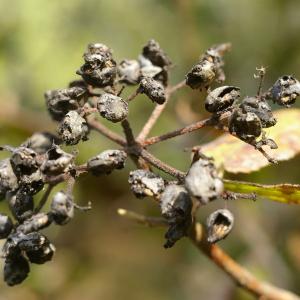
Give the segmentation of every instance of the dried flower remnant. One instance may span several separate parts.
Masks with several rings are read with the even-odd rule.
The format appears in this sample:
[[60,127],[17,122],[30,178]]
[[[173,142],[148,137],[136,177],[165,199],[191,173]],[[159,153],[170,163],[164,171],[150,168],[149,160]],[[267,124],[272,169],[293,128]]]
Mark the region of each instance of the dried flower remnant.
[[227,236],[231,231],[233,227],[234,221],[234,217],[232,213],[228,210],[226,209],[219,209],[210,214],[206,222],[208,231],[208,235],[207,240],[210,243],[215,243],[227,237]]

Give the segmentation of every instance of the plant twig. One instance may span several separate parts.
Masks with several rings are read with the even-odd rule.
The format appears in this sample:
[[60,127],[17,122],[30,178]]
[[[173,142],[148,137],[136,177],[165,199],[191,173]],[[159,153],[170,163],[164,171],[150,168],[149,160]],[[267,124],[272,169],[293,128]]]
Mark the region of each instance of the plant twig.
[[[278,300],[299,300],[300,298],[296,295],[292,293],[274,286],[266,282],[258,280],[256,277],[243,267],[236,262],[229,256],[218,246],[215,244],[209,244],[206,240],[206,235],[204,227],[200,223],[196,223],[190,228],[189,237],[193,244],[223,271],[227,273],[238,285],[252,294],[261,298],[261,299]],[[164,219],[145,216],[134,212],[123,209],[118,209],[119,216],[120,215],[138,223],[151,227],[155,227],[167,225],[167,223]]]
[[197,122],[179,129],[167,133],[162,135],[149,138],[145,140],[142,144],[143,146],[147,146],[155,144],[177,136],[183,135],[197,130],[206,126],[212,125],[212,120],[213,119],[209,118]]
[[135,145],[136,143],[134,135],[132,129],[128,120],[126,119],[122,121],[121,124],[123,128],[124,133],[126,138],[127,144],[129,146]]
[[94,130],[98,132],[104,136],[122,146],[125,146],[126,144],[126,143],[125,139],[116,133],[112,131],[102,124],[96,120],[94,119],[88,119],[87,121],[90,127]]
[[166,220],[160,217],[149,217],[139,214],[135,212],[120,208],[117,211],[117,212],[120,216],[124,217],[141,224],[151,227],[163,227],[167,225],[167,224]]
[[153,166],[160,170],[177,178],[182,181],[184,178],[186,174],[170,166],[163,162],[147,151],[143,149],[140,153],[140,156]]
[[137,139],[140,143],[141,142],[145,140],[156,123],[161,114],[164,110],[169,100],[171,95],[179,89],[185,86],[185,80],[184,80],[175,85],[170,87],[166,89],[166,101],[161,105],[156,105],[149,118],[146,122],[140,133],[138,135]]

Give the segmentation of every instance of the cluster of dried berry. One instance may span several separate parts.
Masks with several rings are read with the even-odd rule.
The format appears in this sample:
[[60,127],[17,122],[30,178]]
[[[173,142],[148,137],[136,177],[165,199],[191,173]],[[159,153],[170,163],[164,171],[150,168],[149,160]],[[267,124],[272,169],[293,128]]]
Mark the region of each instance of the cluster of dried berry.
[[[84,63],[76,73],[83,78],[71,82],[67,88],[45,92],[46,105],[51,117],[58,122],[58,137],[49,133],[36,133],[19,147],[4,146],[0,149],[11,153],[10,157],[0,162],[0,198],[7,200],[11,213],[15,221],[5,214],[0,214],[0,239],[6,239],[2,250],[5,261],[4,270],[4,279],[8,285],[14,285],[23,281],[29,273],[29,263],[41,264],[51,259],[55,251],[54,245],[39,231],[51,224],[64,225],[74,216],[74,208],[81,208],[73,202],[72,191],[72,183],[80,174],[87,173],[97,176],[109,174],[114,170],[123,168],[128,157],[132,158],[139,169],[130,172],[128,180],[133,193],[137,198],[152,197],[159,202],[162,214],[169,226],[166,236],[165,248],[171,247],[181,238],[187,235],[194,220],[197,208],[217,199],[224,197],[224,185],[212,161],[199,152],[195,152],[192,165],[186,174],[177,176],[176,181],[169,181],[154,173],[150,166],[156,167],[168,173],[169,168],[161,166],[157,159],[144,159],[142,153],[146,151],[143,141],[136,140],[132,133],[127,118],[129,111],[129,102],[140,94],[145,94],[150,100],[158,105],[166,103],[169,73],[172,63],[156,41],[150,40],[143,48],[138,59],[126,59],[118,63],[114,60],[112,50],[104,44],[97,43],[88,45],[87,51],[83,54]],[[300,94],[300,83],[293,76],[283,76],[265,93],[259,92],[256,96],[246,97],[240,102],[240,88],[233,86],[223,86],[210,90],[214,82],[225,82],[223,55],[230,49],[230,44],[221,44],[209,48],[186,76],[185,84],[194,89],[206,89],[208,93],[204,105],[207,111],[212,114],[210,123],[230,132],[242,140],[258,148],[268,144],[272,149],[277,147],[274,141],[266,138],[263,129],[276,125],[276,120],[267,101],[271,100],[279,105],[290,106]],[[95,129],[90,122],[89,115],[96,112],[103,118],[114,123],[121,122],[125,132],[126,140],[107,131],[99,131],[119,144],[124,148],[107,150],[88,160],[86,164],[79,166],[75,165],[75,155],[64,151],[61,144],[74,145],[87,140],[90,130]],[[233,227],[233,216],[227,209],[218,209],[207,218],[208,234],[207,242],[214,243],[226,237]],[[48,212],[41,212],[53,186],[64,181],[70,183],[65,191],[60,191],[54,195]],[[137,85],[136,91],[125,100],[121,95],[126,86]],[[44,188],[45,184],[49,185],[39,203],[34,204],[34,196]]]
[[49,179],[61,174],[72,171],[73,166],[74,156],[63,151],[59,146],[54,144],[59,142],[56,136],[46,133],[36,133],[22,144],[20,147],[14,148],[7,146],[2,147],[2,150],[6,150],[11,153],[10,157],[0,162],[0,194],[1,200],[5,199],[7,202],[14,221],[8,216],[4,214],[0,214],[0,239],[6,239],[2,251],[2,256],[5,260],[4,269],[4,279],[8,285],[12,286],[21,282],[26,278],[30,270],[29,263],[42,264],[52,259],[55,249],[53,245],[46,236],[42,235],[39,231],[53,223],[60,225],[64,225],[73,217],[74,205],[72,196],[62,191],[55,194],[52,200],[49,212],[40,212],[42,203],[34,204],[34,197],[38,192],[42,190],[45,184],[49,183]]

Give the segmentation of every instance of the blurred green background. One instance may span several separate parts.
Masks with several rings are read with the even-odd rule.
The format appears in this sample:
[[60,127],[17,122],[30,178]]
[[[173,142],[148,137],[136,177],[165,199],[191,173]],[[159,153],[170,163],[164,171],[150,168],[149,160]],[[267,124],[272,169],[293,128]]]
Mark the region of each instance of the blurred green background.
[[[175,63],[171,79],[172,83],[179,82],[204,50],[214,43],[231,41],[234,49],[226,57],[227,83],[241,87],[245,96],[256,93],[257,82],[253,77],[256,67],[263,65],[269,67],[265,84],[268,88],[279,76],[288,73],[300,78],[300,0],[294,0],[72,0],[0,0],[0,144],[18,145],[34,131],[47,129],[55,130],[55,125],[46,114],[43,93],[49,89],[65,87],[70,80],[77,78],[75,72],[82,63],[82,55],[88,42],[103,42],[111,47],[117,60],[137,57],[143,45],[151,38],[157,39]],[[134,198],[127,183],[128,171],[134,166],[129,162],[127,168],[108,177],[93,178],[88,176],[80,179],[76,188],[76,199],[82,204],[92,201],[94,210],[86,213],[77,213],[76,217],[67,227],[53,227],[46,232],[58,249],[54,261],[42,266],[33,266],[31,275],[21,286],[9,288],[0,280],[0,299],[105,299],[110,300],[121,299],[142,300],[195,299],[253,299],[235,286],[230,279],[195,249],[188,241],[183,239],[170,250],[162,249],[164,230],[145,228],[120,219],[116,213],[118,207],[128,208],[147,214],[159,214],[157,207],[149,199],[139,200]],[[220,244],[236,259],[261,278],[300,294],[300,208],[277,204],[262,200],[256,202],[238,201],[229,205],[236,217],[236,226],[232,234]],[[175,98],[154,129],[152,134],[158,134],[190,123],[204,117],[201,101],[204,96],[185,87]],[[216,138],[216,132],[202,130],[187,137],[181,137],[151,148],[159,158],[183,170],[187,168],[190,162],[189,154],[181,149]],[[266,183],[277,183],[282,182],[299,183],[300,176],[299,161],[297,158],[252,174],[227,177]],[[113,146],[110,142],[93,133],[89,141],[80,145],[78,161],[83,162],[89,157]],[[139,130],[154,105],[142,98],[131,105],[130,117],[135,133]],[[213,209],[223,207],[224,203],[216,202],[200,210],[199,219],[203,220]],[[113,130],[120,131],[118,125],[108,124]],[[1,203],[1,210],[7,210],[5,204]]]

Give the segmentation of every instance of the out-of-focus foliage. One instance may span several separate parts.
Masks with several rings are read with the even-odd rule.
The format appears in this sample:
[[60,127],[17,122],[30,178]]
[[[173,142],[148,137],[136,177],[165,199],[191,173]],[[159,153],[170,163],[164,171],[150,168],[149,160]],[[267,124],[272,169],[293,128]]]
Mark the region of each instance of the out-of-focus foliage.
[[[171,81],[175,83],[181,80],[202,52],[212,44],[231,41],[234,49],[226,57],[226,83],[241,87],[243,95],[253,95],[257,88],[257,81],[252,77],[256,67],[262,65],[267,66],[266,89],[282,74],[293,74],[299,78],[300,56],[300,2],[296,0],[255,0],[251,1],[229,0],[204,1],[196,0],[62,0],[0,0],[0,143],[19,144],[33,131],[50,127],[55,129],[45,111],[43,94],[46,89],[65,87],[71,79],[76,78],[75,72],[82,63],[82,54],[88,42],[101,41],[113,48],[115,57],[119,60],[124,57],[133,58],[137,56],[148,39],[155,38],[171,57],[175,65]],[[118,219],[116,210],[119,206],[154,215],[159,211],[151,201],[139,201],[130,194],[127,182],[128,168],[109,177],[94,178],[88,177],[81,179],[76,191],[76,197],[80,203],[93,202],[94,209],[90,212],[78,214],[72,223],[66,227],[50,231],[49,235],[56,243],[58,249],[54,261],[45,266],[33,269],[32,276],[21,286],[10,290],[0,281],[1,299],[131,299],[251,299],[241,291],[223,274],[192,247],[188,242],[182,241],[172,250],[163,250],[163,231],[155,229],[142,228]],[[237,201],[228,204],[237,218],[233,234],[221,244],[241,263],[245,265],[258,276],[300,294],[300,233],[299,208],[268,202]],[[175,99],[154,130],[154,135],[204,118],[203,105],[204,94],[185,88]],[[189,154],[179,150],[214,139],[218,132],[201,130],[191,135],[175,139],[153,147],[154,153],[161,159],[183,170],[187,169],[190,163]],[[283,182],[300,183],[299,158],[249,175],[240,175],[231,178],[272,184]],[[82,161],[110,147],[111,143],[94,133],[90,138],[94,141],[80,144],[78,161]],[[149,101],[140,101],[131,108],[129,119],[135,120],[133,130],[138,131],[153,106]],[[224,203],[218,201],[202,209],[198,217],[203,220],[213,209],[224,207]],[[108,124],[112,128],[119,131],[118,126]]]

